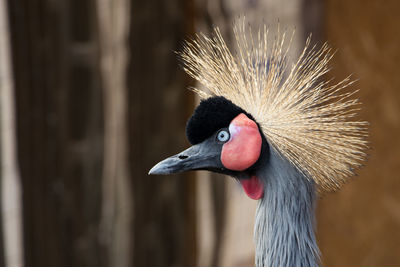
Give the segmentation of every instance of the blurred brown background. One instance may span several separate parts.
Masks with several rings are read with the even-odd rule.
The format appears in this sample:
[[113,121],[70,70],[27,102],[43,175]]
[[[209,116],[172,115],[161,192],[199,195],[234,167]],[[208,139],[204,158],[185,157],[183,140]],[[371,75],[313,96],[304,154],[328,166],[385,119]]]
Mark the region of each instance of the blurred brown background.
[[388,1],[332,0],[325,3],[324,31],[328,42],[338,50],[333,63],[332,76],[343,77],[352,72],[359,81],[353,86],[360,89],[359,97],[364,104],[362,116],[370,122],[370,140],[371,144],[370,157],[366,163],[366,167],[359,171],[359,176],[349,183],[339,192],[329,195],[320,201],[318,212],[318,236],[325,266],[400,266],[400,100],[400,77],[399,73],[400,51],[400,18],[398,14],[400,2],[395,0]]
[[370,122],[370,157],[358,176],[336,193],[326,195],[319,201],[317,233],[324,267],[361,266],[400,266],[400,53],[400,1],[323,0],[167,0],[0,0],[0,55],[1,175],[0,266],[55,267],[77,266],[198,267],[253,266],[252,228],[255,202],[245,197],[233,180],[202,172],[162,177],[147,176],[147,171],[158,161],[185,148],[188,144],[184,133],[185,123],[198,101],[187,88],[196,84],[182,72],[174,51],[179,51],[183,40],[200,31],[209,32],[214,25],[219,26],[228,42],[232,41],[231,22],[243,14],[254,27],[262,23],[296,29],[293,45],[293,58],[300,50],[310,32],[318,43],[326,41],[338,52],[332,62],[330,76],[340,80],[351,74],[359,81],[352,87],[361,91],[357,94],[363,103],[362,118]]

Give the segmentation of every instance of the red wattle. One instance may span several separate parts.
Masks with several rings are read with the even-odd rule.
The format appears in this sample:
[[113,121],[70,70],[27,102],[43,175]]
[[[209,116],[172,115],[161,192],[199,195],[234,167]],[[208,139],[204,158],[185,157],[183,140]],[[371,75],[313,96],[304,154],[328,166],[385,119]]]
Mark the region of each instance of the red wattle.
[[251,198],[256,200],[261,199],[264,193],[264,187],[263,183],[257,178],[259,177],[253,176],[249,179],[241,179],[240,182],[246,194]]

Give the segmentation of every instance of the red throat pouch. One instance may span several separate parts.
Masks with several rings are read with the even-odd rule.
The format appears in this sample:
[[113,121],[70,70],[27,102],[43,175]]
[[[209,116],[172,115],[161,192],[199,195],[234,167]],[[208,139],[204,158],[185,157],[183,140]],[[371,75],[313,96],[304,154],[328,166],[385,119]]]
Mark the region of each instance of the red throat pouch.
[[264,186],[262,182],[258,177],[254,176],[253,176],[249,179],[241,179],[240,182],[246,194],[251,198],[257,200],[263,197],[264,191]]

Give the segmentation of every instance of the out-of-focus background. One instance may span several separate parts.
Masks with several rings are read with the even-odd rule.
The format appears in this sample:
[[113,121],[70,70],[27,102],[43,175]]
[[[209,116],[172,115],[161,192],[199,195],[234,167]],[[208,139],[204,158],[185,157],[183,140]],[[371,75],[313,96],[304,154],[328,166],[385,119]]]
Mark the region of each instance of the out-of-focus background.
[[400,1],[393,0],[167,0],[0,0],[0,142],[1,160],[0,266],[13,267],[95,267],[185,267],[232,267],[253,266],[252,228],[256,202],[246,197],[232,179],[204,172],[159,177],[146,174],[157,161],[188,147],[184,131],[185,123],[198,101],[186,87],[197,85],[180,68],[174,52],[181,49],[183,40],[200,31],[209,33],[214,25],[219,26],[228,43],[234,48],[231,24],[241,14],[255,28],[262,23],[296,31],[293,41],[293,58],[301,50],[308,35],[312,32],[314,42],[320,43],[327,41],[337,52],[331,64],[332,70],[327,78],[343,79],[351,73],[357,81],[353,87],[360,90],[358,96],[364,104],[361,113],[362,118],[370,122],[370,157],[359,175],[338,192],[326,195],[319,201],[317,213],[317,233],[324,267],[366,266],[400,267]]

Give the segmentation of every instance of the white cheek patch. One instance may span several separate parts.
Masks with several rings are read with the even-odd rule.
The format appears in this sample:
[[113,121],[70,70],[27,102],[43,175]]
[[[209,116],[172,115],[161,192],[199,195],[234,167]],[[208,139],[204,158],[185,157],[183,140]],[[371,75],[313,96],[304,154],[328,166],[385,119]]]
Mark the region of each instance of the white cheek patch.
[[229,126],[230,140],[228,141],[231,141],[238,133],[239,135],[239,133],[241,129],[241,127],[236,125],[232,123]]

